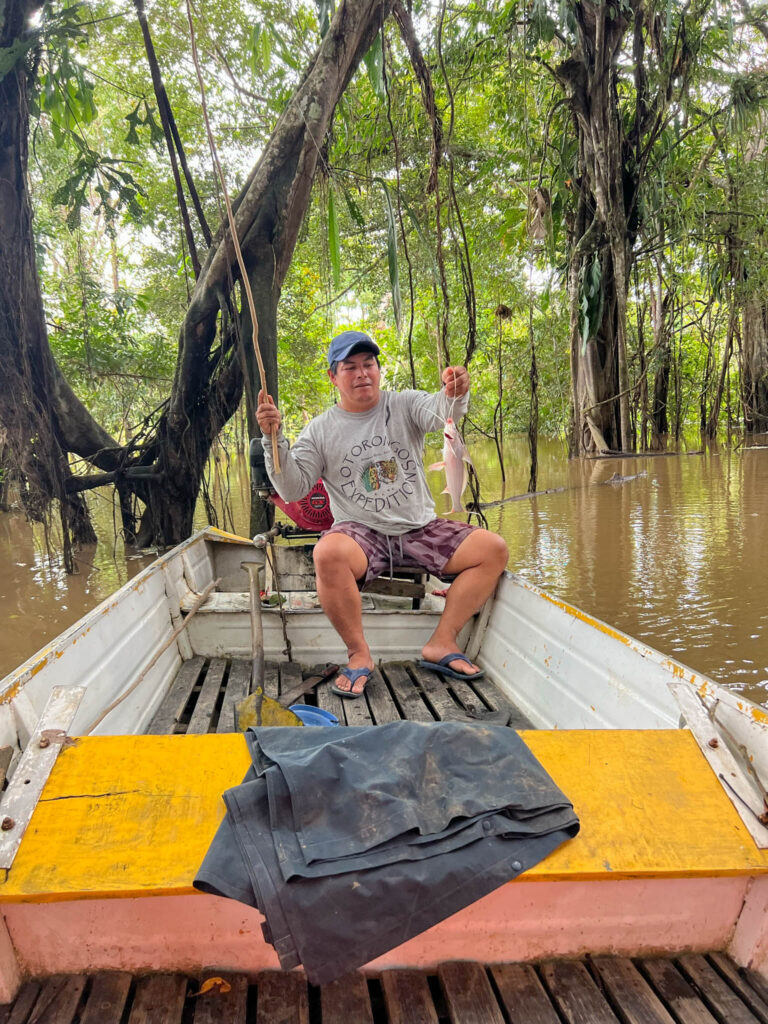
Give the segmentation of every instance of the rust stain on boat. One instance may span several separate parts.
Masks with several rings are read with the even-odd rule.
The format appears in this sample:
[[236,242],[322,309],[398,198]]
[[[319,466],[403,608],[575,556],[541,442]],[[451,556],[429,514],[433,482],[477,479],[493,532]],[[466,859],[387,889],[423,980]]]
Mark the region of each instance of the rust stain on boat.
[[0,698],[0,705],[7,704],[20,692],[21,686],[21,681],[17,681],[4,692]]
[[664,659],[663,666],[670,670],[676,678],[687,679],[692,683],[697,678],[696,673],[692,672],[689,674],[685,667],[676,662],[671,659]]

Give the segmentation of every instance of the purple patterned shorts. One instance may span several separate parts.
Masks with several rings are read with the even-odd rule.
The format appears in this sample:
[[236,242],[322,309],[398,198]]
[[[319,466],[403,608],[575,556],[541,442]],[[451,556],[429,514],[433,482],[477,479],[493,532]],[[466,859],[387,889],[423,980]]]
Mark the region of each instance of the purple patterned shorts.
[[368,560],[368,565],[365,575],[358,583],[361,589],[369,582],[394,566],[421,568],[443,580],[449,581],[455,577],[443,573],[444,567],[462,543],[477,527],[464,523],[443,519],[438,517],[423,527],[409,531],[399,536],[388,536],[361,524],[348,521],[338,523],[323,533],[322,537],[332,533],[342,533],[352,538],[363,550]]

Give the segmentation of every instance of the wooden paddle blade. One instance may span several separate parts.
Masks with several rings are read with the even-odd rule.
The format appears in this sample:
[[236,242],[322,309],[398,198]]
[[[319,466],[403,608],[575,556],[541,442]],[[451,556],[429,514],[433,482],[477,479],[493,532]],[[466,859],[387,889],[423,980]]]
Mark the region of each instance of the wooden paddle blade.
[[[266,726],[303,726],[302,721],[290,710],[281,706],[278,702],[271,698],[255,691],[235,706],[235,718],[237,731],[246,731],[249,727]],[[259,722],[259,703],[261,712]]]

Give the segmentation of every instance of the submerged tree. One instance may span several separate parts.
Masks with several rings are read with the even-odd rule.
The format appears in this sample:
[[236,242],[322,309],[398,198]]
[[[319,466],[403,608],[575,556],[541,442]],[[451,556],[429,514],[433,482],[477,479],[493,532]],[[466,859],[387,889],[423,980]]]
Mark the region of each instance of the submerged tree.
[[701,40],[701,23],[708,5],[676,11],[670,3],[658,8],[641,0],[582,1],[567,5],[566,40],[571,40],[570,53],[554,70],[565,89],[578,145],[572,187],[575,203],[570,230],[568,288],[571,311],[571,360],[574,419],[573,454],[633,450],[634,432],[630,417],[630,388],[627,310],[634,247],[640,226],[643,189],[656,145],[671,119],[674,101],[686,92]]
[[[69,445],[60,412],[76,423],[85,412],[57,368],[50,352],[35,256],[31,208],[27,185],[29,115],[28,86],[35,67],[32,59],[36,39],[28,20],[36,5],[26,0],[7,0],[0,9],[0,227],[0,420],[5,432],[4,473],[10,472],[19,484],[24,508],[31,519],[45,521],[51,497],[58,500],[63,530],[65,563],[72,571],[70,539],[86,541],[95,539],[83,501],[68,489],[72,480],[66,458]],[[53,29],[66,31],[66,14]],[[108,443],[108,437],[101,431],[99,444]]]
[[[215,233],[199,272],[179,334],[178,360],[170,396],[146,429],[124,445],[109,436],[75,397],[51,357],[44,328],[43,306],[34,265],[34,247],[26,186],[27,166],[28,92],[35,73],[40,31],[29,26],[36,3],[4,0],[2,57],[10,66],[2,82],[9,99],[2,109],[3,156],[14,165],[2,178],[14,199],[12,230],[3,237],[6,280],[21,292],[0,291],[3,360],[18,368],[19,387],[5,386],[0,399],[0,422],[13,426],[18,471],[28,479],[31,465],[58,465],[58,476],[36,474],[40,500],[58,499],[70,508],[78,491],[112,482],[120,493],[125,534],[141,544],[178,542],[190,533],[194,508],[212,442],[239,404],[245,377],[252,397],[258,388],[249,345],[251,326],[246,302],[242,302],[231,240],[223,225]],[[276,315],[279,296],[309,199],[320,154],[334,109],[363,55],[367,52],[390,8],[389,0],[349,0],[340,4],[315,55],[278,120],[266,147],[234,202],[236,225],[255,301],[267,371],[266,387],[277,397],[276,350]],[[67,451],[82,457],[104,472],[65,480],[63,456]],[[16,409],[16,395],[33,397],[40,407]],[[140,523],[134,518],[133,499],[139,498],[143,506]],[[23,256],[27,268],[22,276],[13,271]],[[54,451],[44,461],[36,453]]]

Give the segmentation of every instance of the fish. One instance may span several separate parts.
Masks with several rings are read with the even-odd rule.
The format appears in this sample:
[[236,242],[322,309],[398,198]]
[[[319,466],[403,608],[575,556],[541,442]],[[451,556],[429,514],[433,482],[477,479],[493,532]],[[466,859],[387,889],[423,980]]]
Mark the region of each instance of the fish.
[[444,431],[443,460],[429,466],[429,470],[445,470],[446,486],[442,493],[449,494],[451,499],[451,508],[447,514],[457,513],[465,511],[461,499],[468,482],[468,466],[473,464],[456,425],[452,419],[447,418],[444,425]]

